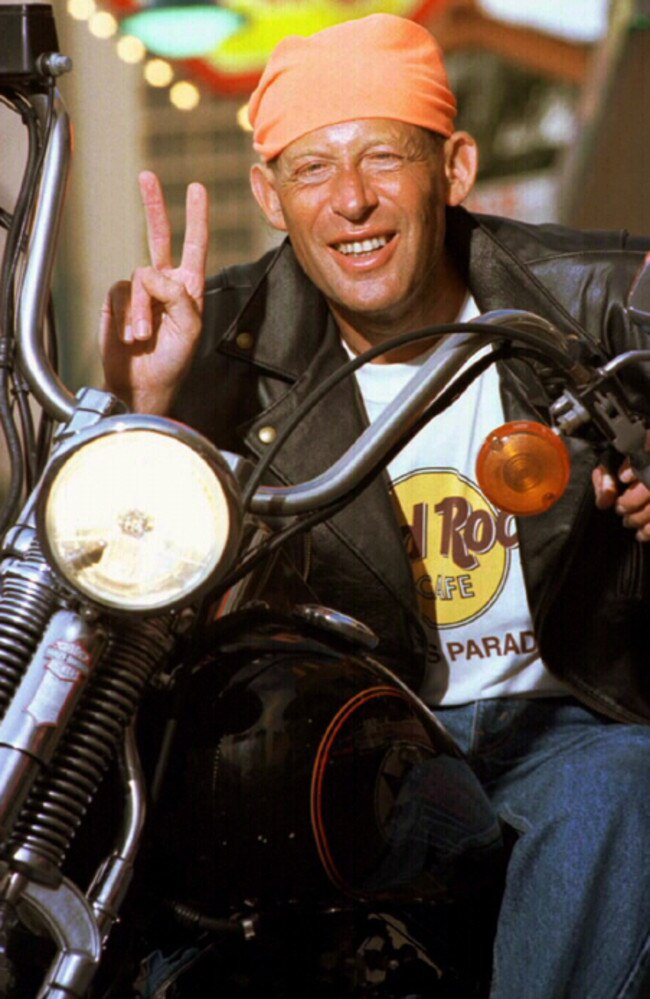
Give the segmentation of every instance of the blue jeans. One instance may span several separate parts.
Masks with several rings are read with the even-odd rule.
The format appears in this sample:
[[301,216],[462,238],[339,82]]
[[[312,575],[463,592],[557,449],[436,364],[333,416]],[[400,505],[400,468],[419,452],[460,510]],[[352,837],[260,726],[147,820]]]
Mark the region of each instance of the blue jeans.
[[647,999],[650,995],[650,726],[620,724],[610,721],[567,698],[488,700],[465,706],[436,708],[435,712],[467,756],[500,817],[520,832],[510,859],[496,937],[491,999]]

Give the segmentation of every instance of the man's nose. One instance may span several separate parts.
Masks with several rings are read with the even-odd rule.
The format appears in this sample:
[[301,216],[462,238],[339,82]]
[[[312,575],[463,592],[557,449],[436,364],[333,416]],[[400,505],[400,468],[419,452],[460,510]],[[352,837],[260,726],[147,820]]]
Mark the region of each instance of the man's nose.
[[371,182],[356,166],[342,167],[337,173],[334,179],[331,191],[331,202],[334,212],[348,219],[357,221],[365,216],[379,202]]

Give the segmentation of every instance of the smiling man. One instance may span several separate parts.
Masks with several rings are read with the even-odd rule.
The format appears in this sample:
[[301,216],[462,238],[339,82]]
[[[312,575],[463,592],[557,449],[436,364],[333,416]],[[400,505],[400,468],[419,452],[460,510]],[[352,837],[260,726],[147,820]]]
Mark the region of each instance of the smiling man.
[[[599,464],[601,453],[587,441],[572,442],[572,480],[564,498],[543,515],[518,522],[489,504],[475,480],[474,461],[485,432],[505,419],[533,418],[550,403],[535,366],[519,361],[491,366],[448,410],[422,431],[361,496],[313,533],[309,578],[321,601],[368,622],[380,638],[379,655],[425,698],[467,753],[503,822],[516,829],[494,951],[493,999],[615,999],[648,996],[650,893],[644,857],[650,852],[650,698],[648,682],[648,572],[644,542],[650,538],[649,494],[624,467],[617,482]],[[402,332],[502,307],[536,312],[565,332],[591,336],[612,353],[644,343],[644,334],[629,323],[623,302],[649,244],[621,233],[591,234],[472,215],[461,207],[474,182],[478,155],[471,136],[454,130],[455,105],[437,44],[423,27],[390,15],[376,15],[279,44],[249,105],[260,162],[251,169],[252,190],[270,224],[289,238],[258,262],[232,268],[204,283],[207,225],[206,194],[199,184],[188,190],[186,239],[179,268],[171,262],[169,226],[158,181],[148,172],[140,177],[153,261],[108,293],[101,335],[107,386],[139,410],[174,413],[229,449],[260,457],[298,404],[349,357]],[[332,464],[438,344],[433,341],[391,354],[339,385],[308,414],[271,465],[274,482],[299,482]],[[632,400],[647,409],[642,386]]]

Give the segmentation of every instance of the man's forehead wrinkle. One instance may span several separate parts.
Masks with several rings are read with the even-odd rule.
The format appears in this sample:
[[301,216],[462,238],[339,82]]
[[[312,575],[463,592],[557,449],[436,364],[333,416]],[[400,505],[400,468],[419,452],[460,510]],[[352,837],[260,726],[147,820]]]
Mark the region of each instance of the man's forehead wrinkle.
[[[279,155],[271,164],[274,171],[286,174],[295,169],[303,159],[314,157],[332,158],[342,153],[361,156],[377,147],[389,144],[397,145],[401,152],[410,157],[425,158],[437,152],[439,148],[434,135],[421,127],[387,119],[378,119],[375,131],[370,136],[355,134],[353,129],[357,121],[341,124],[353,128],[327,127],[326,134],[313,137],[313,141],[300,148],[296,149],[305,139],[298,139]],[[365,124],[373,119],[359,119],[358,124]]]

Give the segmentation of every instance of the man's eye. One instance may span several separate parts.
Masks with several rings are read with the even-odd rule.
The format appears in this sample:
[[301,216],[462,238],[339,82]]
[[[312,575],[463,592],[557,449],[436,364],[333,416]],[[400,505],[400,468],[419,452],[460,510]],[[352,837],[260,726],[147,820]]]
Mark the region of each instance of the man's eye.
[[389,151],[375,151],[368,158],[370,165],[379,167],[379,168],[399,166],[402,162],[402,158],[398,153]]
[[302,179],[306,179],[315,178],[325,173],[327,165],[323,162],[315,161],[300,166],[297,171],[297,176]]

